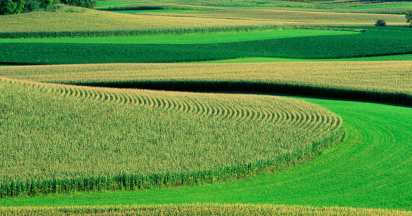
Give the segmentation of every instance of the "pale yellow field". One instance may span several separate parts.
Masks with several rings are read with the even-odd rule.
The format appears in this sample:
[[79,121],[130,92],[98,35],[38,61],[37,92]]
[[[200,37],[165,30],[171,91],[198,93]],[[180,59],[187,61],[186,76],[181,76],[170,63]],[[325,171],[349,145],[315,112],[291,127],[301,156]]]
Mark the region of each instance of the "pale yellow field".
[[57,207],[0,207],[0,214],[5,215],[81,215],[287,215],[291,216],[310,215],[320,215],[325,216],[362,215],[374,216],[381,215],[393,216],[404,215],[412,215],[412,212],[408,211],[376,209],[341,207],[322,207],[300,206],[270,205],[272,204],[192,204],[174,205],[144,205],[122,206],[118,205],[106,206],[79,206]]
[[222,26],[264,25],[273,23],[273,21],[245,20],[234,20],[218,18],[188,17],[170,17],[146,15],[138,14],[139,15],[117,13],[79,8],[71,6],[63,6],[63,8],[54,12],[38,12],[26,13],[14,15],[0,16],[0,32],[30,32],[53,31],[86,31],[90,30],[94,31],[101,30],[133,30],[154,29],[187,28],[203,27]]
[[329,12],[318,10],[289,9],[281,8],[231,8],[221,10],[198,12],[200,13],[180,13],[168,14],[164,13],[161,15],[168,16],[180,16],[210,18],[217,18],[239,20],[269,21],[274,23],[295,26],[373,26],[379,18],[386,21],[387,25],[407,25],[406,20],[404,15],[380,14],[345,13]]
[[75,83],[92,83],[142,81],[243,81],[265,83],[278,83],[295,84],[309,86],[318,86],[345,89],[412,93],[412,61],[385,61],[367,62],[359,61],[355,62],[288,62],[268,63],[192,64],[106,64],[39,66],[0,67],[0,76],[44,82]]
[[282,9],[266,8],[228,8],[221,8],[218,10],[208,11],[169,13],[160,13],[152,14],[148,13],[130,14],[126,14],[93,10],[68,6],[62,6],[62,8],[52,12],[37,12],[14,15],[0,16],[0,32],[31,32],[54,31],[76,31],[131,30],[183,28],[210,27],[221,26],[235,26],[258,25],[279,24],[291,26],[371,26],[379,19],[384,19],[388,25],[407,25],[404,15],[377,14],[345,13],[328,12],[317,10]]

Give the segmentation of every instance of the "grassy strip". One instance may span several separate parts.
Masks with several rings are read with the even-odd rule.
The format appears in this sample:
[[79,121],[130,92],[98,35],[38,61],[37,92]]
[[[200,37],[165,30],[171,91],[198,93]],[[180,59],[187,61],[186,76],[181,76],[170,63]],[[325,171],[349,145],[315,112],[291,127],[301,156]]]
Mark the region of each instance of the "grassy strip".
[[95,8],[97,9],[101,7],[103,7],[118,6],[122,5],[135,4],[134,2],[123,2],[107,1],[97,1]]
[[287,215],[291,216],[310,215],[333,215],[337,216],[344,215],[385,215],[389,216],[396,215],[412,215],[411,211],[405,211],[381,209],[352,208],[344,207],[323,207],[301,206],[274,205],[268,204],[184,204],[176,205],[170,204],[142,205],[123,206],[119,205],[105,206],[82,206],[60,207],[6,207],[0,208],[0,213],[5,216],[18,214],[23,215],[35,213],[37,215],[56,215],[89,214],[97,215],[120,214],[155,215],[246,215],[250,214],[269,215]]
[[170,9],[170,10],[165,9],[162,9],[158,10],[107,10],[111,12],[122,13],[130,14],[145,13],[170,13],[187,12],[197,12],[194,10],[179,10],[175,9],[175,10]]
[[123,5],[111,7],[103,8],[102,8],[98,10],[111,11],[134,10],[137,11],[144,11],[148,12],[153,11],[170,10],[181,11],[207,11],[216,10],[209,7],[195,7],[191,6],[175,5],[164,5],[160,4],[146,5],[136,4],[134,5]]
[[[298,8],[326,9],[337,8],[352,9],[365,8],[379,8],[402,7],[407,7],[411,3],[400,2],[395,0],[393,1],[381,1],[375,2],[369,1],[365,3],[364,1],[330,1],[326,0],[322,1],[298,1],[276,0],[257,0],[253,1],[249,0],[240,0],[224,1],[210,0],[206,1],[194,0],[163,0],[155,2],[160,3],[179,4],[186,5],[200,5],[222,7],[275,7]],[[142,4],[149,4],[153,1],[144,0],[131,0],[134,2]]]
[[70,37],[102,37],[125,36],[150,35],[169,34],[186,34],[205,33],[228,32],[260,31],[265,30],[277,30],[285,28],[281,25],[263,25],[261,26],[252,25],[248,26],[237,26],[209,27],[187,28],[154,29],[128,30],[118,30],[96,31],[70,31],[30,32],[0,32],[0,38],[47,38]]
[[185,62],[217,60],[250,57],[274,57],[304,59],[331,59],[365,57],[385,56],[412,53],[412,48],[410,44],[410,38],[408,34],[412,32],[411,28],[384,28],[380,30],[369,30],[360,34],[354,34],[287,38],[212,44],[95,44],[35,43],[31,44],[21,43],[10,43],[2,44],[0,51],[9,55],[0,56],[0,63],[19,64],[76,64],[98,63],[159,62]]

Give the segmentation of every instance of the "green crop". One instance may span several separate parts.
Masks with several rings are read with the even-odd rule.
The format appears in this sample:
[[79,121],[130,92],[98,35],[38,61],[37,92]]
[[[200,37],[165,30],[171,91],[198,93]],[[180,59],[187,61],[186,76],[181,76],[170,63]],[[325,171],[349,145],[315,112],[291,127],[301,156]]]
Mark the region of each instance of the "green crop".
[[0,52],[9,54],[0,56],[0,62],[11,64],[61,64],[112,63],[143,62],[185,62],[228,59],[247,57],[273,57],[307,59],[331,59],[382,56],[405,54],[412,53],[409,35],[412,31],[408,28],[386,28],[381,30],[371,29],[359,34],[352,34],[324,36],[298,37],[226,43],[206,44],[110,44],[88,43],[33,43],[29,44],[23,43],[5,43],[0,46]]
[[[273,28],[273,30],[256,27],[250,27],[250,29],[243,29],[239,28],[237,33],[234,27],[232,32],[228,27],[227,32],[222,28],[222,32],[211,33],[214,31],[207,33],[182,34],[184,35],[171,34],[153,35],[106,37],[97,37],[75,38],[66,37],[60,38],[36,38],[14,39],[0,39],[0,44],[7,43],[72,43],[76,44],[80,43],[85,44],[89,43],[108,44],[200,44],[223,43],[246,41],[250,41],[270,39],[288,38],[309,36],[332,35],[359,34],[359,32],[349,31],[316,30],[314,29],[291,29],[283,30],[281,26],[267,26],[267,28]],[[208,31],[205,28],[204,31]]]

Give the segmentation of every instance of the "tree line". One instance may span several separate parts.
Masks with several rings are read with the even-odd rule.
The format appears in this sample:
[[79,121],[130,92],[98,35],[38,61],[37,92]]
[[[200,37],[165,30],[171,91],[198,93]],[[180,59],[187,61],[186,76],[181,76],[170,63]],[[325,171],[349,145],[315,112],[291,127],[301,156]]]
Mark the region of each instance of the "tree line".
[[0,15],[17,14],[24,12],[36,11],[37,10],[41,9],[45,9],[55,4],[65,4],[89,8],[94,8],[96,4],[97,0],[0,0]]

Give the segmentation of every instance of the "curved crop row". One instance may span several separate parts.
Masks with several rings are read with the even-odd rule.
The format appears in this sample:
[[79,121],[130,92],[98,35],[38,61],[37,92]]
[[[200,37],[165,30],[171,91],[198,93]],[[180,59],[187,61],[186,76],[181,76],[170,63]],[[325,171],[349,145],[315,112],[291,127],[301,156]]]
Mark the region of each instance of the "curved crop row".
[[0,196],[15,196],[20,194],[57,193],[76,191],[130,189],[198,183],[202,181],[215,181],[219,179],[230,179],[252,174],[264,169],[277,170],[313,157],[321,153],[323,149],[338,143],[343,133],[341,118],[318,106],[296,100],[265,96],[163,92],[136,90],[105,89],[43,84],[4,79],[0,82],[1,102],[0,112],[1,144],[1,174]]
[[80,65],[35,66],[5,67],[0,68],[0,76],[18,79],[46,82],[91,86],[166,90],[183,91],[216,91],[281,93],[327,97],[344,99],[412,105],[412,73],[410,73],[412,61],[377,61],[372,63],[359,61],[361,62],[290,62],[268,63],[236,63],[224,64],[220,63],[206,64],[132,64]]

